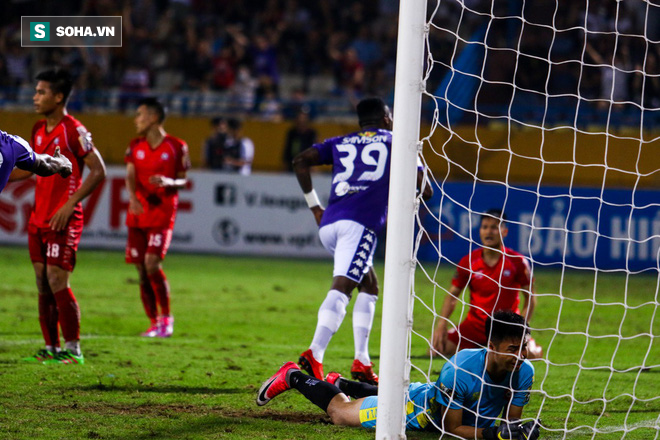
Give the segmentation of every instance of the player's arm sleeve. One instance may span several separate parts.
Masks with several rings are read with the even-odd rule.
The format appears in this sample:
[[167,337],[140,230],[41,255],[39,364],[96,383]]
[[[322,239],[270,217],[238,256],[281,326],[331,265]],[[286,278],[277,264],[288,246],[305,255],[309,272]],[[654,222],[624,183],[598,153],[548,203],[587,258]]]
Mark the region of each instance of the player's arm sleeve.
[[529,402],[531,394],[531,389],[534,382],[534,367],[527,360],[519,371],[518,383],[513,393],[511,404],[515,406],[522,407],[526,405]]
[[82,125],[79,125],[74,127],[66,127],[69,131],[68,141],[69,147],[75,156],[80,158],[84,158],[92,151],[96,149],[93,142],[91,133]]
[[532,285],[531,270],[529,260],[522,256],[516,260],[517,280],[520,285],[524,287]]
[[16,160],[15,162],[15,166],[23,170],[30,171],[34,171],[38,161],[35,153],[27,141],[17,136],[12,136],[13,140],[13,146]]
[[435,400],[441,405],[450,409],[463,409],[465,400],[466,390],[465,384],[461,377],[460,371],[452,364],[453,360],[449,360],[445,365],[442,370],[439,378],[436,382],[435,391],[436,391]]
[[182,175],[185,176],[186,171],[188,171],[191,167],[191,163],[188,145],[184,142],[179,145],[178,151],[178,158],[176,162],[176,176],[178,177]]
[[331,138],[323,142],[315,144],[311,147],[318,151],[318,164],[322,164],[325,165],[333,163],[333,144]]

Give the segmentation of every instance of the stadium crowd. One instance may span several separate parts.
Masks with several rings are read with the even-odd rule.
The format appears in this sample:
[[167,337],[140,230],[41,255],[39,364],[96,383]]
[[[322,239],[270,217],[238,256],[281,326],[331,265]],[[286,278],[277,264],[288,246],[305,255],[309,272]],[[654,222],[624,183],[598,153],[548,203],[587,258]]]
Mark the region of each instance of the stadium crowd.
[[[129,0],[122,2],[103,0],[83,0],[57,3],[35,0],[5,4],[11,11],[0,18],[2,29],[0,37],[0,88],[10,90],[30,83],[35,72],[54,64],[66,67],[77,79],[77,89],[86,91],[84,99],[91,104],[104,96],[102,91],[117,87],[122,91],[119,107],[126,110],[133,99],[151,89],[161,92],[190,91],[215,91],[227,94],[236,109],[258,113],[270,120],[296,115],[296,103],[309,92],[312,79],[321,75],[334,77],[334,83],[326,93],[349,98],[354,104],[361,94],[386,94],[393,85],[393,52],[396,40],[396,3],[380,0],[342,2],[335,0],[313,3],[291,0],[202,2],[193,0]],[[124,17],[123,42],[131,42],[120,48],[56,48],[25,50],[20,45],[20,15],[29,15],[37,9],[41,15],[120,15]],[[294,104],[284,109],[280,87],[283,73],[302,76],[302,84],[285,98]],[[5,96],[10,100],[17,96]]]
[[[19,87],[28,85],[38,70],[57,64],[73,72],[80,92],[71,105],[108,106],[108,91],[120,91],[115,106],[124,111],[146,93],[214,92],[228,102],[231,113],[255,114],[267,120],[293,119],[303,105],[315,113],[314,100],[334,97],[343,99],[349,112],[362,95],[391,96],[394,80],[398,1],[388,0],[303,2],[299,0],[229,0],[214,2],[195,0],[75,0],[64,2],[37,0],[11,1],[3,5],[7,13],[0,14],[0,100],[16,101]],[[457,39],[469,40],[487,22],[489,27],[485,43],[491,48],[520,47],[520,57],[513,51],[488,50],[484,75],[487,82],[478,99],[485,104],[510,104],[513,90],[510,86],[489,85],[491,81],[504,81],[534,92],[545,92],[547,79],[549,93],[570,93],[589,99],[609,98],[611,93],[616,102],[630,101],[657,108],[660,100],[659,72],[657,43],[646,46],[642,35],[657,42],[659,29],[644,25],[660,15],[660,8],[648,7],[641,1],[619,2],[589,1],[588,10],[583,2],[539,1],[521,11],[519,2],[474,0],[464,4],[443,2],[435,13],[429,44],[435,65],[427,84],[429,91],[434,92],[451,65]],[[20,17],[36,11],[41,15],[123,15],[123,46],[118,48],[55,48],[24,50],[20,43]],[[282,87],[283,79],[293,76],[299,79],[294,87]],[[579,60],[592,65],[582,72]],[[525,16],[524,30],[520,19],[511,16]],[[646,77],[645,93],[642,99],[642,83]]]

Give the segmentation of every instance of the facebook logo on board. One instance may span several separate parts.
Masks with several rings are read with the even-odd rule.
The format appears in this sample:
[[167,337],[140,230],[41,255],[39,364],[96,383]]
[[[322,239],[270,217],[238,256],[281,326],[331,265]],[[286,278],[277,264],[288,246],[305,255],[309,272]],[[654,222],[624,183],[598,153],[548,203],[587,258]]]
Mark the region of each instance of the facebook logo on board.
[[236,188],[234,185],[226,184],[220,184],[215,186],[215,204],[223,206],[232,206],[236,204]]
[[50,22],[30,22],[30,41],[50,41]]

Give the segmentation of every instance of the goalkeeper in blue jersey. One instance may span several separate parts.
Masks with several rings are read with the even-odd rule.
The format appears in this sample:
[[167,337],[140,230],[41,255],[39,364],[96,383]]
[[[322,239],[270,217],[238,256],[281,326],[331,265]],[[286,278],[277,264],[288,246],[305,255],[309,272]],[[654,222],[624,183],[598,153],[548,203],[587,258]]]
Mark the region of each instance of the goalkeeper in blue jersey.
[[[436,384],[424,383],[414,383],[409,386],[409,393],[407,405],[406,428],[412,430],[438,430],[461,438],[534,440],[539,438],[539,423],[535,420],[521,422],[523,407],[528,403],[534,375],[534,368],[526,358],[529,329],[521,316],[511,311],[499,311],[487,319],[488,348],[463,350],[451,358],[443,367]],[[257,405],[264,405],[282,392],[294,388],[327,413],[334,424],[375,428],[377,418],[377,386],[348,380],[335,373],[329,373],[324,382],[301,372],[295,363],[288,362],[262,385],[257,396]]]

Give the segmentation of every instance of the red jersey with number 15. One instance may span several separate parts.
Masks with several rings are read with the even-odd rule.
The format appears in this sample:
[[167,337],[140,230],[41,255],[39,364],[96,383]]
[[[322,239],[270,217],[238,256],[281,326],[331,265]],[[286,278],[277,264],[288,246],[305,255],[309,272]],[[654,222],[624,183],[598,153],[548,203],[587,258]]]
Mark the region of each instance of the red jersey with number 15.
[[136,195],[143,208],[143,213],[139,215],[128,213],[126,223],[128,227],[147,228],[173,228],[178,204],[178,189],[158,187],[149,182],[150,176],[159,175],[175,179],[179,173],[190,169],[190,163],[187,145],[184,141],[168,134],[158,146],[153,149],[144,137],[137,138],[132,141],[126,153],[125,162],[135,165],[136,189]]
[[[59,123],[48,133],[46,120],[40,120],[34,125],[31,138],[31,144],[35,153],[53,155],[57,146],[62,154],[72,162],[73,172],[67,179],[59,176],[46,177],[36,176],[35,203],[30,218],[29,224],[34,227],[43,228],[49,228],[48,222],[59,209],[81,185],[84,165],[83,159],[94,147],[91,135],[81,123],[70,115],[65,115]],[[70,225],[78,221],[82,227],[83,212],[82,204],[78,202],[70,219]]]
[[503,247],[503,254],[494,266],[488,266],[483,259],[483,249],[479,249],[462,258],[452,281],[453,285],[462,290],[469,282],[470,296],[470,307],[467,318],[485,325],[486,313],[491,314],[497,310],[510,310],[518,313],[519,297],[520,288],[531,285],[529,264],[523,255],[507,247]]

